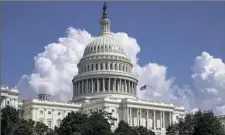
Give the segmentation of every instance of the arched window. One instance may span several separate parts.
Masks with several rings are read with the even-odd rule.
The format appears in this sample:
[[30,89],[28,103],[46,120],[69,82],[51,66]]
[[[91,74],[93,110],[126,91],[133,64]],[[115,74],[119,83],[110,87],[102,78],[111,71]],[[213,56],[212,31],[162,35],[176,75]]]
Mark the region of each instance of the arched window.
[[43,118],[39,118],[39,121],[40,123],[44,123],[44,119]]
[[59,127],[61,123],[61,119],[58,119],[56,122],[56,126]]

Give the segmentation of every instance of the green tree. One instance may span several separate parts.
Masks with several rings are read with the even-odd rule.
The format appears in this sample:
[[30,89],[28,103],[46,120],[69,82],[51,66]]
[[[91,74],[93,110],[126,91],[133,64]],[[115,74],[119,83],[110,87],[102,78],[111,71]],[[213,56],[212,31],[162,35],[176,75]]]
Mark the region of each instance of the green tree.
[[[134,135],[155,135],[156,134],[152,131],[146,128],[147,127],[139,126],[141,127],[137,127],[136,130],[134,127],[133,131]],[[134,133],[134,129],[135,130],[139,131],[136,133]],[[137,134],[137,133],[138,133],[139,134]]]
[[104,111],[92,112],[89,115],[87,114],[82,113],[78,112],[72,112],[67,115],[62,121],[59,128],[56,127],[55,130],[59,135],[70,135],[74,134],[89,135],[110,135],[112,134],[111,129],[112,121],[115,120],[111,117],[111,113],[108,113],[103,110]]
[[43,135],[44,132],[45,134],[48,129],[48,127],[42,123],[38,122],[35,122],[31,120],[23,120],[19,119],[19,112],[15,108],[8,106],[7,106],[1,110],[1,118],[2,116],[1,123],[1,134],[4,135],[35,135]]
[[176,124],[174,124],[167,128],[167,135],[225,135],[225,133],[221,123],[217,117],[216,117],[212,111],[207,111],[201,112],[203,111],[199,111],[194,114],[187,114],[183,120],[181,120]]
[[8,106],[7,106],[1,110],[1,134],[4,135],[13,135],[14,130],[16,130],[18,121],[19,121],[19,114],[18,110],[15,109],[15,108]]
[[113,118],[111,113],[107,112],[103,110],[99,110],[101,111],[97,111],[91,112],[91,115],[89,117],[89,124],[88,122],[89,126],[91,135],[110,135],[112,134],[111,130],[111,126],[115,123],[114,122],[116,119]]
[[44,124],[39,122],[36,122],[32,120],[20,120],[18,124],[18,126],[16,130],[14,132],[15,135],[43,135],[48,131],[48,127]]
[[71,135],[76,132],[77,133],[81,133],[83,135],[82,133],[86,132],[87,130],[88,132],[88,118],[87,114],[83,114],[78,112],[74,113],[76,112],[72,112],[68,114],[61,122],[60,127],[57,128],[56,126],[55,130],[56,132],[61,135]]
[[134,135],[133,132],[132,127],[131,127],[124,121],[120,121],[118,125],[118,127],[115,131],[114,134],[117,135]]
[[154,132],[150,130],[145,127],[142,126],[138,127],[133,127],[129,126],[126,122],[122,121],[120,121],[118,125],[118,127],[115,131],[114,134],[117,135],[155,135],[155,134]]

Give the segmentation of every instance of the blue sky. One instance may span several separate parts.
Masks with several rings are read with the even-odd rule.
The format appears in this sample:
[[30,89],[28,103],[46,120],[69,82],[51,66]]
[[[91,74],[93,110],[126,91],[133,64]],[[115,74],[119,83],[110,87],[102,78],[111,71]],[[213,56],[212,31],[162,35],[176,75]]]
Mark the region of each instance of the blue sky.
[[[109,2],[108,15],[112,22],[112,32],[127,32],[128,35],[136,39],[141,48],[139,55],[139,63],[142,65],[152,62],[158,63],[167,66],[168,70],[168,75],[176,77],[179,84],[190,84],[191,67],[194,63],[195,57],[200,55],[203,50],[215,57],[218,57],[225,61],[225,2]],[[2,84],[12,86],[16,85],[23,74],[30,74],[34,68],[34,57],[39,53],[44,51],[44,46],[53,42],[57,42],[58,38],[66,35],[66,29],[70,26],[76,28],[85,29],[93,35],[97,35],[99,31],[99,27],[98,23],[101,16],[102,8],[102,2],[3,2],[2,5],[2,63]]]

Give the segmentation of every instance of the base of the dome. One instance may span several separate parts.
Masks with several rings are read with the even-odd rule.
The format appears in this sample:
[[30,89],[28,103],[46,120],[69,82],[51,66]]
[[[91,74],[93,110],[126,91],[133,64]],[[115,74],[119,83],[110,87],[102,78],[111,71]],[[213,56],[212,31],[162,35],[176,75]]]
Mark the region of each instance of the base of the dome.
[[137,97],[133,95],[125,94],[117,93],[119,94],[115,93],[101,93],[103,94],[99,93],[95,93],[91,94],[87,94],[74,97],[73,97],[72,101],[75,102],[89,102],[89,101],[98,99],[106,97],[110,97],[122,99],[126,98],[133,99],[137,99]]

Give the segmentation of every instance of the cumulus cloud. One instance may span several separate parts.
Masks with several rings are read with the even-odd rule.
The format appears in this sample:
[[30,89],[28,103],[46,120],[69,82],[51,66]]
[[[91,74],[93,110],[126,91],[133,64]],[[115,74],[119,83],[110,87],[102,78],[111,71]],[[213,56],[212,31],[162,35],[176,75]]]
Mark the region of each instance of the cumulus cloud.
[[217,58],[215,58],[208,53],[206,52],[202,52],[200,56],[197,56],[192,67],[192,71],[193,73],[191,77],[192,77],[193,81],[193,85],[196,89],[195,94],[197,98],[198,106],[204,109],[212,109],[217,111],[217,113],[221,114],[225,114],[225,64],[221,59]]
[[[172,102],[178,105],[184,105],[187,109],[191,109],[194,107],[203,107],[201,108],[213,107],[220,112],[224,109],[225,89],[225,65],[221,59],[215,58],[206,52],[203,53],[195,59],[192,69],[193,89],[188,85],[178,86],[175,81],[177,79],[173,77],[168,77],[167,72],[167,67],[156,63],[149,63],[143,66],[139,65],[137,56],[141,49],[135,38],[130,37],[127,33],[119,32],[112,35],[123,44],[126,55],[130,58],[134,66],[133,69],[133,73],[137,76],[139,81],[138,90],[138,97],[144,99],[168,102]],[[86,31],[70,27],[68,28],[66,37],[59,38],[58,42],[49,44],[45,47],[43,52],[39,53],[34,59],[34,72],[29,75],[23,75],[17,85],[21,94],[21,98],[27,99],[38,93],[47,93],[53,95],[55,99],[66,100],[70,100],[72,97],[72,79],[78,72],[77,65],[83,54],[83,52],[86,46],[94,37]],[[147,84],[147,90],[140,91],[139,88],[144,85]]]

